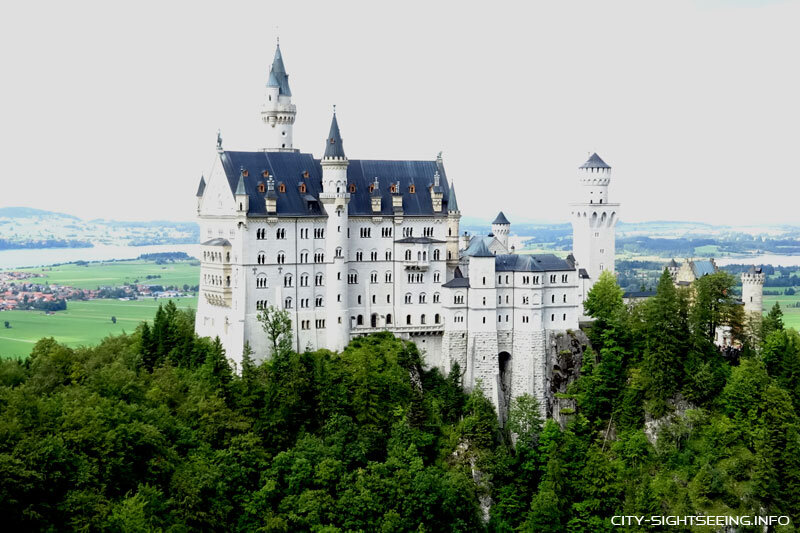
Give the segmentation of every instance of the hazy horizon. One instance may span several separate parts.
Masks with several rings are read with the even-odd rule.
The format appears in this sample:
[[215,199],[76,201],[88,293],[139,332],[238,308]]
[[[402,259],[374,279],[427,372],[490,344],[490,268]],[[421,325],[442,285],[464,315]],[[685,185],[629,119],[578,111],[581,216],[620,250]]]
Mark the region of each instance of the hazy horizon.
[[449,178],[454,179],[463,216],[488,220],[502,209],[512,221],[566,222],[568,206],[577,196],[576,168],[595,150],[613,167],[610,201],[622,203],[622,222],[675,220],[730,225],[798,224],[800,216],[791,192],[800,83],[792,68],[800,38],[794,27],[800,4],[789,2],[686,0],[655,5],[636,1],[555,3],[477,9],[464,3],[425,4],[409,2],[390,10],[372,3],[295,5],[283,3],[181,5],[144,2],[126,5],[92,2],[46,4],[17,4],[10,6],[0,38],[6,52],[0,62],[7,80],[0,140],[7,153],[0,206],[25,206],[73,214],[85,219],[144,220],[194,220],[196,182],[210,169],[218,127],[228,150],[258,149],[264,139],[259,114],[267,72],[278,34],[298,114],[294,132],[295,147],[319,157],[335,103],[347,153],[351,159],[432,159],[442,149]]

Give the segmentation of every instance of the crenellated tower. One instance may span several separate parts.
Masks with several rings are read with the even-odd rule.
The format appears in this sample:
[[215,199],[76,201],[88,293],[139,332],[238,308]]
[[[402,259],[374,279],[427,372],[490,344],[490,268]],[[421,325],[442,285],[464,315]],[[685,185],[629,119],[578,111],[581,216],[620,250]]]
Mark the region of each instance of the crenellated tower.
[[265,151],[294,151],[292,136],[297,107],[291,101],[291,92],[279,44],[278,43],[273,62],[270,68],[266,89],[265,99],[261,113],[262,120],[268,129]]
[[749,316],[755,318],[760,321],[763,310],[763,288],[765,281],[765,275],[760,267],[751,266],[749,270],[741,274],[742,290],[742,300],[744,304],[745,313]]
[[329,135],[326,141],[324,154],[321,162],[322,170],[322,191],[319,196],[327,214],[326,239],[326,255],[331,265],[328,271],[327,298],[328,348],[335,350],[342,350],[349,341],[348,287],[347,282],[348,234],[348,207],[350,200],[347,181],[347,171],[349,163],[344,151],[336,114],[334,109]]
[[615,230],[620,210],[620,203],[609,203],[608,188],[611,178],[611,168],[595,152],[578,170],[582,198],[580,202],[571,204],[571,220],[573,228],[573,253],[579,274],[581,302],[585,301],[587,294],[602,272],[607,270],[613,273],[615,269]]
[[492,223],[491,228],[494,235],[505,248],[507,250],[509,250],[509,243],[510,223],[502,211],[501,211]]

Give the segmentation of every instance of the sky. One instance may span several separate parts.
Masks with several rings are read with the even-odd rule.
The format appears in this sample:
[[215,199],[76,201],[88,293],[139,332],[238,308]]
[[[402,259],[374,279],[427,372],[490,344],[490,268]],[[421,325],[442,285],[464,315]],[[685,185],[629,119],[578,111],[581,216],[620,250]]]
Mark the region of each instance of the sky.
[[510,2],[282,2],[14,2],[5,7],[0,26],[0,154],[0,206],[27,206],[70,213],[86,218],[192,220],[195,215],[195,192],[200,175],[210,170],[219,128],[227,150],[263,148],[266,137],[259,113],[278,36],[298,113],[294,129],[295,148],[321,156],[335,103],[346,152],[351,159],[432,159],[442,150],[449,179],[455,180],[462,215],[489,219],[502,209],[511,221],[567,221],[568,203],[578,196],[577,169],[595,150],[613,169],[609,199],[622,203],[622,221],[687,220],[726,224],[800,223],[797,153],[800,139],[800,71],[798,67],[800,1],[719,0]]

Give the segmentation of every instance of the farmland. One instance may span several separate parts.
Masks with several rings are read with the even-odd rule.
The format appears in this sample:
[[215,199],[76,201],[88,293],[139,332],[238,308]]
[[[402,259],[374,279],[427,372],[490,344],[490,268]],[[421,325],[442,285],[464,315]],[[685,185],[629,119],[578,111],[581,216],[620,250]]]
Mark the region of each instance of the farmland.
[[[785,327],[791,327],[800,330],[800,288],[794,288],[798,292],[793,295],[764,295],[763,300],[765,311],[768,311],[774,304],[777,301],[780,305],[783,312],[783,319]],[[768,288],[765,290],[775,290],[778,288]]]
[[[101,299],[88,301],[69,301],[67,310],[48,315],[38,311],[5,311],[0,314],[0,357],[20,357],[28,355],[35,342],[43,337],[51,337],[70,346],[91,345],[97,344],[104,337],[132,331],[144,320],[152,320],[159,305],[168,301],[150,298],[145,300],[125,301]],[[196,308],[196,297],[176,299],[175,302],[179,308]],[[9,321],[10,328],[3,328],[4,321]],[[116,324],[112,323],[111,316],[116,317]]]
[[158,264],[153,261],[136,260],[79,264],[75,263],[49,267],[15,269],[19,271],[39,273],[46,277],[36,279],[36,283],[53,283],[83,289],[94,289],[100,286],[119,286],[128,283],[157,284],[165,286],[174,285],[178,287],[185,285],[193,286],[197,285],[199,277],[199,267],[196,262],[188,261],[168,262],[164,264]]

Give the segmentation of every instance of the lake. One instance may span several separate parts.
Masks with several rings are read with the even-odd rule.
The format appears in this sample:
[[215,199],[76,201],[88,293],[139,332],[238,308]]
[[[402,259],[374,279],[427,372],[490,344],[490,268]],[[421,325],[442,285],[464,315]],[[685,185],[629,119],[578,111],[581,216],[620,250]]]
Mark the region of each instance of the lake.
[[184,252],[195,257],[199,257],[199,244],[176,244],[174,245],[126,246],[97,245],[91,248],[58,248],[36,249],[0,250],[0,269],[41,266],[78,261],[97,261],[117,259],[135,259],[141,254],[165,252]]

